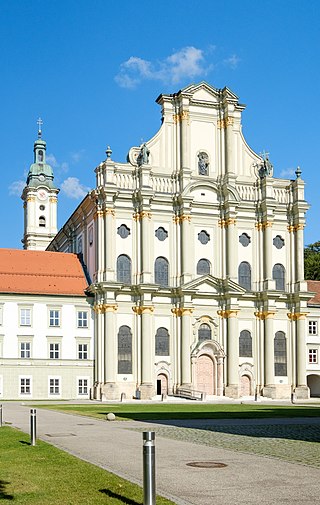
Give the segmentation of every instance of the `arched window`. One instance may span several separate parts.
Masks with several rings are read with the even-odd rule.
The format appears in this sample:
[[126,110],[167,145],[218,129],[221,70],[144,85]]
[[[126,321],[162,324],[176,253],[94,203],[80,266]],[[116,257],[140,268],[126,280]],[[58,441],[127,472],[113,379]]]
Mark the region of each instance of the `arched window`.
[[127,326],[120,326],[118,334],[118,374],[132,374],[132,336],[131,329]]
[[166,258],[162,257],[158,257],[155,261],[154,270],[155,282],[156,284],[160,284],[162,286],[168,286],[169,284],[169,264]]
[[278,290],[285,290],[285,269],[283,265],[281,264],[275,264],[273,268],[272,275],[273,280],[275,280],[275,289]]
[[46,225],[46,220],[44,216],[40,216],[39,219],[39,227],[45,227]]
[[239,342],[239,356],[242,357],[252,357],[252,339],[250,331],[246,330],[242,330],[240,333]]
[[44,151],[40,150],[38,152],[38,162],[42,163],[43,161],[43,152]]
[[119,255],[117,259],[117,281],[129,284],[131,283],[131,259],[126,255]]
[[275,376],[287,376],[287,357],[286,338],[285,333],[281,331],[277,331],[275,335],[274,342],[274,364]]
[[199,342],[205,341],[206,340],[211,340],[212,336],[212,333],[211,328],[208,324],[204,323],[202,324],[201,324],[198,330],[198,338]]
[[197,264],[197,274],[200,275],[210,274],[211,269],[211,265],[209,260],[205,259],[200,259]]
[[155,337],[155,355],[158,356],[167,356],[170,354],[169,349],[169,333],[167,329],[163,327],[159,327],[161,328],[158,328]]
[[251,267],[249,263],[244,261],[240,263],[238,270],[238,281],[239,285],[245,289],[250,290],[251,290]]

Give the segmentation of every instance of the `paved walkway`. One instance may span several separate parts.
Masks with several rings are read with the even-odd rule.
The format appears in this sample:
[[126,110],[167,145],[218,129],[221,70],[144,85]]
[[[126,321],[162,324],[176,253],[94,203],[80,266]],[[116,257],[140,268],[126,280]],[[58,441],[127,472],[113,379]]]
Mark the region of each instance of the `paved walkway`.
[[[320,502],[320,469],[299,464],[295,464],[273,458],[247,454],[223,448],[212,447],[184,440],[169,439],[157,434],[156,439],[156,461],[157,493],[169,498],[178,505],[261,505],[265,504],[290,505],[298,504],[313,505]],[[37,435],[43,440],[142,486],[142,436],[139,430],[159,430],[159,424],[147,422],[105,422],[86,417],[67,414],[37,408]],[[3,406],[3,420],[24,431],[29,433],[30,407],[15,403],[6,402]],[[186,464],[195,461],[213,461],[226,464],[224,468],[193,468]],[[297,420],[264,420],[267,425],[288,423],[297,424]],[[304,419],[299,422],[309,425],[319,425],[320,419]],[[178,422],[176,429],[182,430],[187,422]],[[214,426],[218,422],[206,420],[205,424]],[[239,425],[249,425],[248,421],[240,421]],[[197,427],[193,420],[190,426]],[[220,427],[224,421],[218,420]],[[160,423],[167,427],[169,423]],[[262,419],[256,422],[261,425]],[[279,438],[278,443],[283,443]]]

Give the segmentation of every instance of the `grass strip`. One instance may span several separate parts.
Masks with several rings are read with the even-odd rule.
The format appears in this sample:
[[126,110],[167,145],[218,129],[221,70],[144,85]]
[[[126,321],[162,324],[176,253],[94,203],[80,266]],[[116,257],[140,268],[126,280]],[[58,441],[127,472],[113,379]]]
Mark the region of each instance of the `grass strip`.
[[[0,445],[1,449],[0,468],[0,500],[12,501],[16,504],[49,505],[97,505],[101,504],[116,505],[141,505],[143,500],[143,493],[140,487],[98,467],[83,461],[44,442],[38,440],[35,447],[29,446],[29,435],[5,426],[0,429]],[[164,498],[157,497],[157,505],[173,505],[171,501]]]
[[288,418],[309,417],[320,417],[320,407],[298,406],[285,406],[250,404],[177,404],[169,403],[165,404],[147,404],[138,402],[137,404],[127,404],[123,403],[115,404],[101,404],[91,403],[78,405],[74,404],[45,404],[37,405],[37,407],[55,410],[67,413],[87,416],[96,418],[105,419],[107,414],[111,412],[115,414],[118,420],[133,420],[142,421],[161,420],[226,419]]

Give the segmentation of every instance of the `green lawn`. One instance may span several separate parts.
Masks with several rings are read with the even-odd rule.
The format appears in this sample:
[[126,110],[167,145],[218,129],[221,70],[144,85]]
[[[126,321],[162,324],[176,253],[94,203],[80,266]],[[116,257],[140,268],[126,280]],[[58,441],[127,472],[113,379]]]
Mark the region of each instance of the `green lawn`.
[[37,405],[37,407],[62,411],[67,413],[83,415],[103,419],[105,419],[107,413],[113,412],[118,420],[150,420],[191,419],[239,419],[262,418],[320,417],[320,406],[284,406],[253,404],[202,404],[198,403],[178,404],[147,404],[138,402],[134,404],[127,404],[123,403],[115,404],[101,404],[91,403],[78,405],[70,404],[45,404]]
[[[100,468],[80,460],[46,443],[38,441],[35,447],[29,446],[29,435],[5,426],[0,429],[0,445],[1,449],[0,464],[0,500],[12,501],[16,504],[49,505],[97,505],[101,504],[116,505],[142,505],[143,495],[141,488]],[[171,501],[164,498],[157,498],[157,505],[173,505]]]

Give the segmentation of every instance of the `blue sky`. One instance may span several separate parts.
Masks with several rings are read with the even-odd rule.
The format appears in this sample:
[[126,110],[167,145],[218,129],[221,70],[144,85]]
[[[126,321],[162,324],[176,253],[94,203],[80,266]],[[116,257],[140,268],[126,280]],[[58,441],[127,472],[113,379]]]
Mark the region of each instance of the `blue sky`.
[[0,167],[2,182],[0,186],[0,214],[4,225],[0,240],[0,247],[20,248],[23,231],[23,210],[20,191],[33,158],[33,145],[37,132],[37,117],[43,118],[43,136],[47,143],[47,153],[54,169],[56,184],[60,187],[58,221],[60,227],[79,203],[87,190],[95,185],[94,169],[105,157],[105,149],[110,143],[115,161],[124,161],[130,148],[153,136],[160,126],[160,108],[154,101],[160,93],[173,93],[192,82],[206,81],[218,88],[228,86],[248,106],[243,115],[243,131],[248,144],[257,152],[268,151],[278,177],[290,178],[299,164],[306,184],[306,197],[311,206],[307,216],[305,244],[320,240],[319,215],[320,211],[318,146],[320,142],[320,102],[317,96],[320,89],[319,49],[320,45],[320,1],[202,0],[141,1],[69,0],[0,0],[0,91],[1,101],[0,130],[1,134]]

